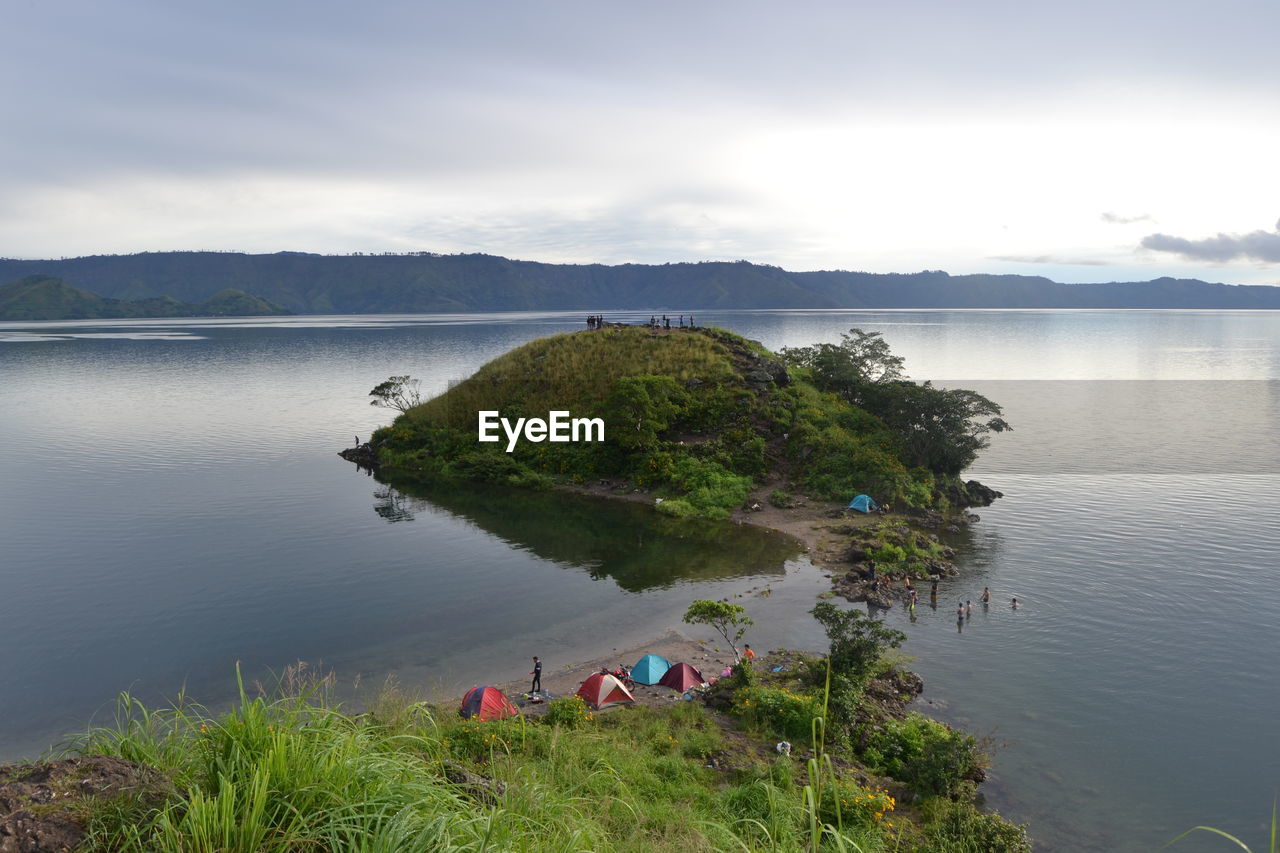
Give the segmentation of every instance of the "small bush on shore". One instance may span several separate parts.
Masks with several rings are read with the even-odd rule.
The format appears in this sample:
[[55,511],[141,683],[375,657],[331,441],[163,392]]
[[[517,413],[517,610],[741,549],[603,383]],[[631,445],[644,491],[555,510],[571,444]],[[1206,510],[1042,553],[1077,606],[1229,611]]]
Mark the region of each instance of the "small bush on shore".
[[893,821],[891,815],[896,807],[896,800],[887,789],[866,786],[846,777],[838,776],[827,781],[823,788],[820,815],[823,821],[833,824],[839,822],[861,827],[882,826],[892,828]]
[[986,853],[991,850],[1000,853],[1032,853],[1033,848],[1025,827],[1015,824],[995,814],[981,812],[970,802],[936,798],[922,804],[921,810],[926,820],[919,849],[929,850],[933,853]]
[[560,726],[570,729],[575,729],[592,721],[593,717],[584,699],[576,695],[551,700],[548,704],[547,712],[543,719],[546,724],[554,726]]
[[789,493],[783,490],[773,490],[770,494],[768,498],[769,503],[776,508],[785,509],[792,508],[796,506],[795,498]]
[[813,730],[813,721],[823,715],[822,702],[819,697],[793,691],[784,687],[753,686],[740,689],[734,694],[733,711],[749,729],[802,742],[810,738]]
[[867,764],[880,772],[905,782],[920,794],[949,797],[959,793],[964,782],[978,774],[981,769],[981,757],[974,736],[947,726],[914,711],[903,720],[888,720],[867,734],[867,746],[861,755]]

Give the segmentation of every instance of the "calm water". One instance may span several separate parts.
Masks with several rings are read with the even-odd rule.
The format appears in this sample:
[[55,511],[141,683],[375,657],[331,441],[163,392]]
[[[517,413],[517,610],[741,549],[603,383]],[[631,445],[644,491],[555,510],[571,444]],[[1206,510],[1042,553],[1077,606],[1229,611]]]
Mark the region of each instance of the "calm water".
[[[213,704],[225,700],[237,659],[252,673],[304,658],[373,684],[392,674],[407,684],[441,691],[524,675],[528,654],[540,653],[553,667],[635,643],[674,626],[690,598],[740,595],[756,620],[752,644],[817,647],[822,638],[805,611],[827,582],[781,538],[742,527],[696,528],[659,524],[646,507],[474,490],[403,493],[368,478],[333,454],[389,418],[367,404],[367,391],[391,373],[413,373],[433,392],[526,339],[580,327],[578,316],[509,314],[483,317],[401,317],[0,325],[0,637],[0,759],[35,754],[63,734],[110,715],[113,695],[124,688],[157,700],[181,688]],[[850,326],[882,331],[915,377],[974,387],[1003,404],[1016,432],[1000,436],[972,473],[1007,494],[966,537],[962,577],[944,584],[938,610],[885,615],[907,631],[936,714],[993,735],[1001,744],[987,796],[1007,814],[1030,823],[1047,850],[1152,850],[1196,822],[1218,825],[1259,844],[1280,779],[1279,607],[1272,577],[1280,558],[1276,511],[1280,503],[1280,314],[1237,312],[795,312],[700,314],[772,347],[835,339]],[[990,585],[994,604],[957,627],[954,603],[977,596]],[[1206,838],[1175,849],[1224,849]]]

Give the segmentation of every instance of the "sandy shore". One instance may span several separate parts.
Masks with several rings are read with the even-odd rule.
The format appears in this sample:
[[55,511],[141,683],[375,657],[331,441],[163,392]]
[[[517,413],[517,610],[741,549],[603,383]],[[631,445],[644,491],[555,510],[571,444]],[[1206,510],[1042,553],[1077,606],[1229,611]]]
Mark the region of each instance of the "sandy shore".
[[[811,500],[800,497],[798,507],[780,508],[769,503],[768,496],[780,484],[769,483],[757,488],[745,503],[758,509],[738,509],[731,514],[730,522],[751,525],[783,533],[800,541],[811,561],[823,569],[835,569],[848,545],[849,534],[836,532],[841,528],[868,526],[887,517],[880,515],[866,515],[850,510],[843,503]],[[655,501],[651,494],[637,490],[620,490],[617,483],[607,482],[601,483],[560,487],[566,491],[586,495],[649,504]]]
[[[697,668],[706,677],[718,676],[724,667],[734,661],[730,651],[716,652],[713,646],[693,639],[674,629],[650,641],[630,648],[611,650],[606,654],[588,661],[556,667],[545,661],[541,687],[555,696],[566,696],[574,694],[583,681],[593,673],[603,668],[613,669],[619,665],[632,666],[646,653],[658,654],[673,663],[686,662]],[[681,695],[666,687],[638,685],[634,694],[639,704],[661,704],[673,701]],[[530,680],[495,685],[514,700],[530,689]],[[536,713],[539,706],[531,706],[525,709]]]
[[[799,506],[791,508],[778,508],[769,503],[767,497],[774,487],[766,485],[758,490],[747,503],[759,509],[739,509],[732,514],[731,520],[738,523],[749,524],[784,533],[800,541],[805,547],[806,554],[814,564],[826,570],[837,570],[837,565],[844,562],[843,553],[847,551],[850,539],[848,528],[867,526],[887,518],[881,515],[865,515],[849,509],[842,503],[803,499]],[[839,569],[842,573],[848,569],[847,565]]]

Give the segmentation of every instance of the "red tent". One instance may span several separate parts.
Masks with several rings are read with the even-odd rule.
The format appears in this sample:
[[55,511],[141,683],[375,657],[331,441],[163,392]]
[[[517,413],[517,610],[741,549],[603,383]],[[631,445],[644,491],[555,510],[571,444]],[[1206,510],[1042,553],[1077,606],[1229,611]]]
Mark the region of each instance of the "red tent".
[[473,687],[463,698],[459,713],[464,718],[477,717],[481,720],[497,720],[516,715],[518,711],[505,694],[495,687],[487,686],[483,687]]
[[634,702],[634,698],[624,685],[615,676],[605,673],[595,673],[584,681],[577,692],[592,708],[599,709],[610,705],[628,702]]
[[703,684],[706,680],[696,668],[687,663],[676,663],[663,676],[658,683],[682,692],[686,691],[691,687]]

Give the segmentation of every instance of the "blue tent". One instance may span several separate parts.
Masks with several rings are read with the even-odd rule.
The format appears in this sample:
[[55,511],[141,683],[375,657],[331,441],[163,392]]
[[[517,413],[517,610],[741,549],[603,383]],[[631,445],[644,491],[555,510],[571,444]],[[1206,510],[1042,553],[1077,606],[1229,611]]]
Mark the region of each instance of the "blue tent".
[[860,494],[851,501],[847,507],[865,513],[871,513],[879,508],[875,501],[866,494]]
[[652,685],[657,683],[671,666],[670,662],[662,657],[651,653],[643,656],[631,669],[631,676],[634,681],[641,684]]

